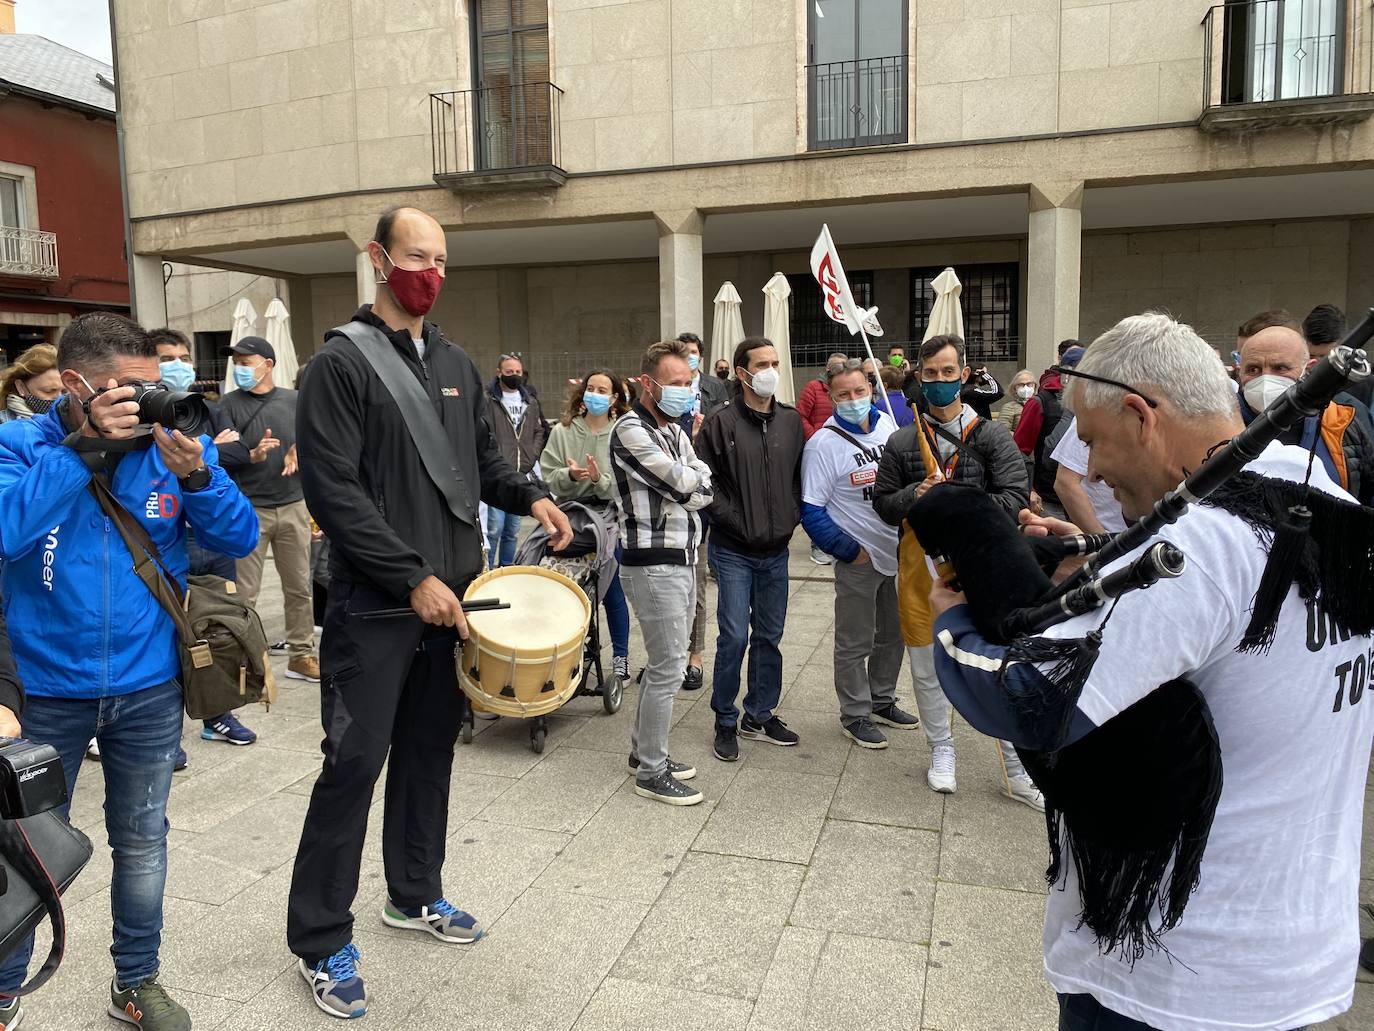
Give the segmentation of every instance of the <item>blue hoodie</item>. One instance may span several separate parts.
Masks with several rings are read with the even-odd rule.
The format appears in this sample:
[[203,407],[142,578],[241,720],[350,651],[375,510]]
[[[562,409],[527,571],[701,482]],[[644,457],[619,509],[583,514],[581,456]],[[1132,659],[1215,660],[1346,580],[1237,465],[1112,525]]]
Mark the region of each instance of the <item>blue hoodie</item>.
[[[0,425],[0,582],[17,668],[29,696],[95,698],[128,694],[180,677],[177,635],[173,623],[138,576],[124,541],[88,489],[92,473],[76,452],[62,444],[67,434],[57,405],[47,415]],[[258,522],[254,509],[217,463],[217,451],[209,437],[200,437],[212,480],[203,490],[184,494],[155,446],[126,454],[113,475],[112,490],[119,502],[144,525],[172,574],[184,585],[187,574],[186,525],[188,521],[204,547],[240,558],[251,553],[257,544]]]

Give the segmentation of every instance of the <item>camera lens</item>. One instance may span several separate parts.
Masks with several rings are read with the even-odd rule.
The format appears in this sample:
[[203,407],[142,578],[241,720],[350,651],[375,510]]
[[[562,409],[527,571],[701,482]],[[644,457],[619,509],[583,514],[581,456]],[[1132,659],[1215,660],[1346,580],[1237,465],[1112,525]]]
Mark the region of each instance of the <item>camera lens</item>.
[[196,433],[207,421],[208,413],[203,396],[188,392],[170,391],[160,386],[145,388],[138,398],[140,409],[140,421],[144,423],[157,423],[169,430],[176,430],[188,435]]

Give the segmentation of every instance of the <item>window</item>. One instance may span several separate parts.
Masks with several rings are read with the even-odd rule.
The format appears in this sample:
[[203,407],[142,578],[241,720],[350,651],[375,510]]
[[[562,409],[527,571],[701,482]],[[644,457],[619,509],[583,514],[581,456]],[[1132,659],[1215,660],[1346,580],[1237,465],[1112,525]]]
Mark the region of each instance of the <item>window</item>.
[[1222,10],[1224,35],[1223,103],[1247,103],[1296,98],[1329,96],[1341,92],[1344,72],[1343,57],[1346,16],[1345,0],[1243,0],[1227,4]]
[[[987,264],[954,268],[962,286],[961,301],[968,361],[972,365],[995,361],[1019,361],[1019,265],[1014,264]],[[922,340],[936,296],[932,281],[943,271],[943,267],[911,269],[912,295],[911,340]]]
[[[846,328],[830,319],[823,310],[820,286],[811,274],[796,274],[787,276],[792,292],[789,300],[791,359],[794,366],[823,366],[828,355],[836,350],[855,356],[861,352],[862,346],[857,337],[851,337]],[[861,308],[873,307],[873,275],[871,271],[848,271],[847,276],[856,304]]]
[[908,16],[906,0],[809,0],[808,114],[810,150],[903,143],[907,138],[907,36]]
[[505,169],[552,164],[552,93],[550,74],[547,0],[474,0],[474,63],[477,72],[476,143],[477,169]]
[[227,372],[228,358],[225,353],[230,345],[231,335],[230,331],[209,331],[194,333],[194,359],[198,378],[204,380],[223,381]]
[[0,175],[0,226],[15,228],[26,228],[26,215],[22,180]]

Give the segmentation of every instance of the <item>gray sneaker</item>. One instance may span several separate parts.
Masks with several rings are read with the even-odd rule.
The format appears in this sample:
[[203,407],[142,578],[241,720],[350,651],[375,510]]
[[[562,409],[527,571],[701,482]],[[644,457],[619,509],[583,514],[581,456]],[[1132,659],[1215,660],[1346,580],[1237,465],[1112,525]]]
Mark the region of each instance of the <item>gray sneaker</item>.
[[143,1031],[191,1031],[191,1022],[188,1012],[171,998],[164,987],[157,983],[157,973],[140,985],[120,990],[116,981],[111,983],[111,1000],[108,1010],[110,1016],[135,1026]]
[[13,998],[0,1005],[0,1031],[17,1031],[26,1012],[21,1007],[19,998]]
[[886,737],[873,722],[866,718],[860,718],[842,725],[842,732],[854,742],[863,748],[874,749],[884,749],[888,747],[888,741]]
[[897,729],[913,729],[920,726],[920,721],[918,717],[901,709],[895,703],[884,707],[874,709],[871,717],[873,722]]
[[[696,768],[688,764],[679,762],[669,757],[666,762],[666,771],[680,781],[686,781],[694,778],[697,774]],[[633,752],[628,758],[628,772],[632,775],[636,775],[641,765],[638,758]]]
[[636,780],[635,791],[638,795],[656,800],[670,805],[685,806],[695,805],[703,801],[704,797],[700,791],[679,781],[669,773],[665,772],[650,780]]

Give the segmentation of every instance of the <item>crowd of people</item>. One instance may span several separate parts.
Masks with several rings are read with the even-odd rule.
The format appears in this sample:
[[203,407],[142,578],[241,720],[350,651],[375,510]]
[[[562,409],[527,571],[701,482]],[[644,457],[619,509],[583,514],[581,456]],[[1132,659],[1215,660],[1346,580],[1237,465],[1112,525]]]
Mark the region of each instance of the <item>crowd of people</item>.
[[[993,739],[1005,797],[1041,812],[1047,805],[1021,750],[1072,745],[1162,683],[1191,673],[1208,695],[1227,754],[1227,799],[1217,816],[1202,882],[1174,951],[1209,976],[1197,983],[1156,955],[1130,966],[1101,956],[1067,892],[1052,893],[1045,968],[1061,1000],[1062,1028],[1294,1028],[1348,1005],[1362,790],[1374,722],[1352,684],[1341,725],[1321,724],[1287,688],[1313,678],[1310,639],[1274,649],[1284,676],[1271,679],[1229,651],[1263,555],[1220,515],[1177,538],[1198,568],[1154,625],[1138,605],[1115,618],[1132,630],[1111,637],[1073,710],[1050,706],[1034,663],[1016,663],[1014,681],[1055,711],[1057,723],[1009,698],[1003,653],[979,635],[955,586],[935,573],[906,517],[931,491],[973,491],[999,519],[1037,534],[1117,532],[1286,391],[1342,335],[1342,313],[1324,304],[1301,322],[1278,310],[1245,321],[1228,365],[1187,328],[1162,315],[1128,319],[1090,345],[1063,340],[1054,367],[1012,376],[1009,395],[956,335],[890,347],[882,362],[835,352],[793,406],[777,399],[783,357],[767,338],[749,337],[708,366],[695,333],[649,345],[637,369],[594,367],[542,400],[521,353],[501,353],[491,380],[426,317],[444,281],[445,232],[427,213],[403,207],[382,214],[368,248],[378,295],[327,336],[296,384],[279,384],[269,342],[246,336],[231,349],[232,390],[210,404],[199,435],[145,424],[135,394],[148,383],[183,392],[199,383],[185,336],[100,312],[74,319],[57,344],[29,350],[0,379],[0,578],[9,633],[0,621],[0,734],[52,743],[61,754],[70,797],[87,751],[102,764],[113,866],[110,1013],[148,1031],[185,1031],[190,1018],[158,979],[169,789],[184,757],[178,633],[110,536],[92,485],[102,486],[145,527],[171,576],[217,575],[255,604],[269,548],[279,574],[286,618],[286,676],[320,685],[323,761],[301,832],[285,921],[286,940],[317,1006],[334,1017],[362,1017],[370,1000],[352,927],[369,805],[385,765],[383,923],[457,945],[478,942],[483,926],[446,897],[443,879],[451,766],[464,703],[455,683],[454,650],[470,636],[460,599],[479,572],[512,564],[523,518],[534,517],[556,552],[573,539],[565,502],[598,508],[617,526],[614,571],[603,597],[615,678],[640,681],[626,757],[637,795],[674,806],[700,804],[694,743],[670,731],[677,692],[701,690],[710,656],[713,759],[737,762],[740,738],[790,748],[801,740],[781,715],[791,542],[801,527],[816,563],[834,566],[834,731],[862,749],[886,749],[890,735],[924,731],[930,791],[957,790],[951,704]],[[1374,503],[1374,433],[1366,381],[1281,440],[1311,453],[1322,491]],[[1311,784],[1277,774],[1279,755],[1315,743],[1340,766]],[[203,721],[205,740],[251,746],[257,736],[231,711]],[[24,982],[32,938],[0,964],[0,998]],[[1320,827],[1260,812],[1282,778],[1285,813],[1310,804]],[[1284,711],[1296,732],[1282,738],[1251,709]],[[1266,474],[1291,476],[1291,454],[1265,452]],[[18,1026],[20,1000],[0,1003],[0,1027]],[[905,657],[915,713],[898,704]],[[1265,679],[1263,702],[1247,701],[1246,678]],[[1309,621],[1294,593],[1288,635]],[[1330,660],[1368,645],[1332,639]],[[715,625],[707,626],[707,579],[716,582]],[[639,624],[643,654],[632,655],[630,610]],[[368,619],[403,604],[414,619]],[[1246,882],[1263,862],[1272,891]],[[1159,648],[1162,625],[1180,644]]]

